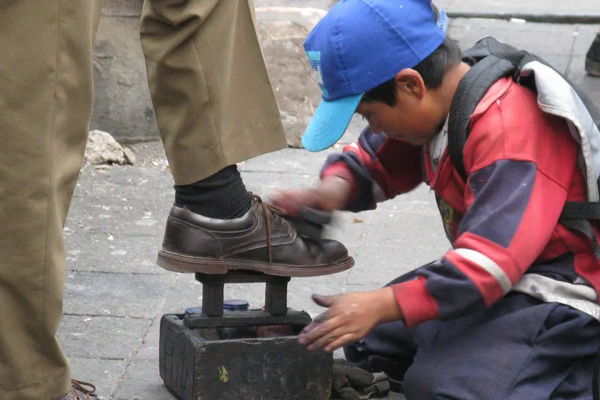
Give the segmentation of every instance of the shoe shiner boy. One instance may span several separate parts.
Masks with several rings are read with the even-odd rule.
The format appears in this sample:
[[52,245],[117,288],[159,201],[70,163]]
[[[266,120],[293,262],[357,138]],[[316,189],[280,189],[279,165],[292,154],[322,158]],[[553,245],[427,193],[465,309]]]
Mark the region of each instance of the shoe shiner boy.
[[[401,380],[407,399],[514,400],[591,398],[593,365],[600,340],[599,306],[600,270],[592,239],[558,221],[567,201],[598,201],[597,179],[600,169],[591,156],[600,135],[591,114],[560,75],[542,63],[534,62],[521,67],[519,81],[512,75],[491,81],[489,89],[481,91],[481,78],[496,73],[499,64],[488,57],[473,66],[461,60],[460,50],[438,25],[428,0],[348,0],[338,2],[306,38],[305,49],[317,76],[323,99],[303,137],[304,147],[315,152],[330,147],[342,136],[354,112],[361,114],[369,124],[356,143],[344,147],[342,154],[329,155],[318,188],[284,192],[276,196],[276,204],[292,213],[304,206],[355,211],[374,209],[377,203],[410,191],[425,181],[434,192],[452,248],[433,262],[396,279],[380,290],[327,296],[314,295],[314,301],[328,309],[301,333],[298,340],[310,348],[331,351],[344,346],[346,357],[353,365],[373,370],[374,360],[386,359],[386,373]],[[460,162],[455,162],[448,149],[453,130],[462,123],[468,133]],[[477,45],[487,50],[504,44],[491,39]],[[474,76],[470,73],[483,62],[491,62]],[[595,236],[597,229],[592,221],[590,233]],[[472,97],[480,89],[482,98]]]

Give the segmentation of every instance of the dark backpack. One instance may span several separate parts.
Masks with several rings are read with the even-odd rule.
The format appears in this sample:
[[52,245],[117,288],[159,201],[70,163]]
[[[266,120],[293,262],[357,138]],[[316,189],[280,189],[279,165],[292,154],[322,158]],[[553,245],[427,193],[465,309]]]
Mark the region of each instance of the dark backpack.
[[560,222],[583,233],[591,240],[596,258],[600,260],[600,245],[593,232],[589,220],[600,220],[600,113],[586,94],[541,58],[503,43],[493,37],[486,37],[477,42],[475,46],[463,53],[463,60],[472,67],[459,84],[451,106],[448,124],[448,150],[454,166],[465,182],[468,178],[464,166],[463,150],[469,134],[469,125],[470,117],[478,104],[492,85],[501,78],[511,76],[518,83],[529,88],[538,94],[538,103],[543,111],[567,119],[572,135],[579,144],[580,152],[581,168],[587,183],[588,202],[567,202],[561,215]]

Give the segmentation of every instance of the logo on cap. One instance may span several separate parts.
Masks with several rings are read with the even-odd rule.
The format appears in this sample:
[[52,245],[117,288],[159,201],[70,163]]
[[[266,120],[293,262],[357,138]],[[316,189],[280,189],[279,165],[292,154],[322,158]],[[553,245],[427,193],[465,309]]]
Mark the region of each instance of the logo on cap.
[[328,96],[328,92],[324,84],[322,71],[321,64],[321,52],[317,51],[307,51],[306,53],[312,68],[315,74],[318,84],[323,96],[326,97]]

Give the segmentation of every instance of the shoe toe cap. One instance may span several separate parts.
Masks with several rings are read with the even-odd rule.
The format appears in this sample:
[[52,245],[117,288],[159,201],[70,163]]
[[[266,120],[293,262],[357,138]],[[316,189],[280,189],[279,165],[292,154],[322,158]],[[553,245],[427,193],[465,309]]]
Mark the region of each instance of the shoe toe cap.
[[319,246],[318,252],[320,256],[321,263],[325,264],[334,263],[348,258],[348,251],[346,247],[341,243],[337,241],[328,239],[323,239],[315,243]]

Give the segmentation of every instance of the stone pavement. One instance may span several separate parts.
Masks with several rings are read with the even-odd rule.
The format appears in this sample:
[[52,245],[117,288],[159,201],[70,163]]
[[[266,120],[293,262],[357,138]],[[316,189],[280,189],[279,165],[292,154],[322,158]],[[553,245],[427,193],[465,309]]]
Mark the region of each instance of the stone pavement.
[[[571,2],[567,2],[560,0],[531,0],[527,1],[511,0],[434,0],[435,4],[446,9],[451,14],[457,16],[485,16],[493,18],[500,18],[521,16],[527,16],[534,19],[542,19],[549,22],[569,20],[578,20],[582,22],[600,22],[600,8],[597,0],[578,0]],[[266,7],[307,7],[324,9],[336,2],[334,0],[254,0],[257,8]]]
[[508,0],[489,0],[485,1],[475,0],[438,0],[434,2],[448,11],[451,16],[458,17],[464,17],[509,18],[524,18],[532,21],[555,22],[569,22],[592,23],[600,22],[600,8],[598,0],[577,0],[573,2],[558,0],[532,0],[528,1]]
[[[597,0],[578,0],[571,2],[559,0],[531,0],[527,1],[513,0],[434,0],[435,4],[445,9],[453,16],[457,16],[496,18],[509,18],[514,17],[539,20],[547,22],[566,21],[574,21],[591,23],[600,22],[600,8]],[[266,7],[297,7],[326,8],[336,1],[334,0],[254,0],[257,8]]]
[[[187,307],[201,305],[201,286],[195,282],[192,275],[170,273],[155,266],[155,258],[162,239],[164,223],[173,199],[172,181],[160,144],[155,142],[133,146],[139,162],[129,167],[86,167],[81,174],[65,230],[67,245],[67,269],[63,320],[59,330],[59,337],[72,363],[74,377],[94,382],[98,387],[98,393],[102,399],[122,399],[169,400],[174,398],[164,387],[158,373],[158,322],[163,313],[180,312]],[[329,236],[344,242],[358,263],[352,270],[326,277],[292,279],[289,292],[289,306],[315,315],[321,310],[309,300],[311,293],[331,294],[377,288],[404,272],[437,258],[448,248],[432,194],[422,186],[414,192],[383,204],[374,212],[340,215]],[[501,20],[453,19],[449,32],[463,47],[488,34],[539,53],[564,71],[600,104],[600,79],[587,78],[583,72],[583,57],[597,29],[597,25],[517,23]],[[248,189],[266,197],[277,190],[302,187],[313,184],[326,153],[312,154],[296,149],[288,149],[245,162],[240,165]],[[229,285],[225,298],[245,298],[254,306],[262,306],[263,285]],[[356,138],[362,122],[356,120],[342,141],[347,142]],[[451,0],[451,8],[466,4],[466,0]],[[262,6],[276,6],[280,2],[263,0]],[[486,2],[486,8],[493,9],[500,1]],[[517,11],[528,2],[513,2]],[[545,1],[538,4],[560,4]]]

